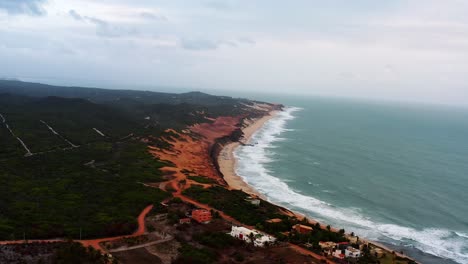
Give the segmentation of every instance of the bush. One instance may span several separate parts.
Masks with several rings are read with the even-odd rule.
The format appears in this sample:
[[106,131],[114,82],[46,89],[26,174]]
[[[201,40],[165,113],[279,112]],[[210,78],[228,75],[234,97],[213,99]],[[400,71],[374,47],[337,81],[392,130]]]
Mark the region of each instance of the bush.
[[217,260],[217,256],[215,252],[206,248],[197,248],[192,246],[188,244],[182,244],[181,248],[179,248],[179,252],[180,254],[178,258],[172,263],[177,264],[185,264],[189,263],[194,264],[208,264],[213,263]]

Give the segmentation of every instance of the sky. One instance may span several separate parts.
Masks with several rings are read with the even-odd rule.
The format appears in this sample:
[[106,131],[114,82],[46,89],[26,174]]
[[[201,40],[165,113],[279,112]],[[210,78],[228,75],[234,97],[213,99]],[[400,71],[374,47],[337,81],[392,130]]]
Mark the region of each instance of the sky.
[[386,99],[468,105],[468,12],[468,0],[392,0],[386,1],[364,0],[330,0],[326,1],[306,0],[281,1],[269,0],[214,0],[190,1],[168,0],[0,0],[0,78],[16,78],[56,84],[98,86],[122,88],[157,87],[182,87],[193,90],[247,91],[312,95]]

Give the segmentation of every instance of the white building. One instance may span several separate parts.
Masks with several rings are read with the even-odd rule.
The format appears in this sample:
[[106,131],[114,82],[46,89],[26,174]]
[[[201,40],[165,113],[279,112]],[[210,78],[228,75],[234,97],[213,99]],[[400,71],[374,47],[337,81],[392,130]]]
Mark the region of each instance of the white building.
[[345,258],[345,254],[343,254],[342,250],[338,249],[335,249],[332,254],[333,256],[334,257],[339,259],[343,259]]
[[257,199],[253,197],[249,197],[245,199],[247,201],[256,206],[259,206],[261,201],[259,200],[261,199]]
[[260,232],[256,230],[252,230],[244,227],[232,226],[232,231],[231,229],[230,235],[236,238],[246,241],[247,243],[251,243],[252,241],[251,236],[253,239],[254,246],[258,247],[262,247],[268,244],[274,243],[276,240],[275,238],[269,235]]
[[347,247],[349,248],[345,249],[345,255],[346,257],[357,258],[361,257],[361,251],[358,249],[356,249],[352,247]]

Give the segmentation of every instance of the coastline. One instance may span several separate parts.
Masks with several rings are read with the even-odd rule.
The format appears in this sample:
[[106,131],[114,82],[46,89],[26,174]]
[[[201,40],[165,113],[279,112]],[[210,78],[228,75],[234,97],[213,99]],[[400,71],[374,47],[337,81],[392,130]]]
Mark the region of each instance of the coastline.
[[[246,126],[241,129],[244,134],[242,141],[242,143],[238,142],[232,142],[223,146],[217,158],[219,169],[228,185],[228,188],[232,190],[241,190],[250,195],[268,201],[268,198],[246,182],[245,182],[243,178],[236,173],[235,168],[236,170],[237,161],[234,155],[234,151],[242,144],[249,144],[252,137],[255,133],[265,125],[265,123],[277,116],[280,111],[276,110],[272,110],[266,115],[260,118],[242,123]],[[292,217],[296,217],[298,219],[306,219],[311,224],[319,223],[322,229],[326,229],[326,223],[320,223],[314,219],[307,216],[299,212],[294,211],[277,204],[283,213]],[[406,255],[396,251],[385,245],[377,241],[369,240],[365,238],[360,238],[360,240],[366,243],[371,244],[399,257],[411,259],[416,263],[421,264],[421,263]],[[339,232],[339,228],[331,227],[332,232]],[[350,234],[346,234],[347,238],[353,238]]]
[[[229,189],[234,190],[241,190],[250,195],[268,201],[268,198],[246,182],[245,182],[243,178],[237,174],[235,170],[237,164],[237,160],[233,154],[237,147],[241,146],[241,142],[230,142],[223,147],[218,156],[217,159],[220,171],[224,177]],[[242,143],[247,144],[250,142],[252,136],[270,120],[277,116],[280,110],[271,110],[268,114],[260,118],[255,119],[243,124],[243,125],[247,125],[241,129],[244,134]],[[291,210],[280,205],[277,205],[285,215],[287,215],[301,219],[307,218],[310,224],[314,224],[319,222],[301,213]],[[332,227],[332,231],[338,232],[339,230]],[[321,224],[322,228],[327,227],[322,222]]]
[[[224,146],[223,147],[217,158],[219,166],[219,169],[224,177],[224,179],[228,185],[229,189],[242,190],[250,195],[259,197],[264,200],[267,200],[267,198],[243,180],[242,177],[237,174],[235,170],[237,161],[234,155],[234,151],[242,144],[239,142],[231,142]],[[242,140],[244,144],[248,144],[253,134],[263,127],[265,124],[267,122],[276,116],[280,112],[277,110],[272,110],[266,115],[260,118],[253,120],[249,120],[249,123],[243,123],[248,126],[242,128],[242,132],[244,133],[243,140]]]

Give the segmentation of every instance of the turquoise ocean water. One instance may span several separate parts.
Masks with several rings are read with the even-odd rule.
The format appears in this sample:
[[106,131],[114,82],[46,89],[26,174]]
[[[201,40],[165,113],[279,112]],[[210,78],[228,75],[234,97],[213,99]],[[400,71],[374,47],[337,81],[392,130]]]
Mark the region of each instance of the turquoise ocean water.
[[344,227],[347,232],[354,231],[357,235],[384,243],[415,258],[423,263],[468,263],[468,109],[437,106],[364,102],[337,99],[269,98],[288,106],[285,110],[269,122],[253,136],[252,141],[257,145],[240,147],[234,152],[238,160],[237,173],[258,190],[266,195],[271,201],[305,214],[324,223],[337,227]]

